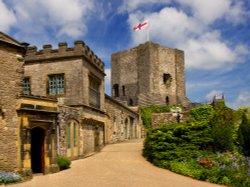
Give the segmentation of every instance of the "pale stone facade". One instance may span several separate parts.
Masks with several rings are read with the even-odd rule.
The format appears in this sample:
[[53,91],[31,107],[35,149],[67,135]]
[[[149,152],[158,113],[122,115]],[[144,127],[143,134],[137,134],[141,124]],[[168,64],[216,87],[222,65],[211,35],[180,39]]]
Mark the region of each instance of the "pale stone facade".
[[25,47],[18,42],[1,32],[0,33],[0,73],[1,77],[0,84],[0,170],[17,170],[18,168],[17,158],[18,148],[18,136],[19,132],[18,125],[17,105],[18,102],[17,95],[21,94],[22,90],[23,68],[23,56],[25,52]]
[[133,111],[127,107],[115,100],[110,97],[110,96],[106,95],[105,100],[107,118],[106,123],[106,131],[107,143],[113,143],[122,141],[130,139],[141,138],[142,136],[142,128],[139,113]]
[[[29,79],[30,85],[30,95],[39,95],[57,98],[59,103],[59,123],[58,134],[60,134],[58,146],[59,151],[58,154],[66,156],[72,159],[77,159],[99,150],[105,143],[105,136],[104,131],[106,114],[105,116],[104,91],[104,63],[81,41],[76,41],[73,48],[68,48],[66,43],[60,43],[58,49],[52,49],[52,45],[44,45],[43,50],[37,51],[36,47],[29,47],[26,54],[25,61],[25,77]],[[60,75],[62,78],[61,82],[63,89],[62,93],[58,94],[51,94],[52,85],[51,77],[56,75]],[[94,92],[91,86],[95,87]]]
[[111,82],[112,88],[112,97],[120,101],[125,101],[131,106],[163,105],[179,105],[188,106],[188,100],[185,95],[185,84],[184,61],[184,52],[177,49],[173,49],[161,46],[152,42],[146,42],[146,43],[130,49],[112,54]]

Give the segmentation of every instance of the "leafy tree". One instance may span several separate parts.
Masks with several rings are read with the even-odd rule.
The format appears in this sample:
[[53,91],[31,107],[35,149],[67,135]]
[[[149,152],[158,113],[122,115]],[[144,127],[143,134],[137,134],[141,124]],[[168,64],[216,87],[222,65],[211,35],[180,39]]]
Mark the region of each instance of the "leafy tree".
[[190,120],[193,121],[199,121],[197,122],[204,121],[209,121],[209,120],[213,115],[215,112],[215,111],[211,105],[202,105],[204,106],[199,106],[192,109],[191,109],[189,114],[190,116]]
[[234,140],[233,136],[234,132],[234,115],[233,110],[226,108],[228,109],[217,110],[210,122],[212,129],[212,135],[214,142],[214,146],[216,150],[221,151],[232,151],[234,148]]
[[250,155],[250,123],[247,118],[246,114],[244,113],[242,116],[242,121],[239,127],[238,132],[238,137],[240,146],[244,154],[248,156]]

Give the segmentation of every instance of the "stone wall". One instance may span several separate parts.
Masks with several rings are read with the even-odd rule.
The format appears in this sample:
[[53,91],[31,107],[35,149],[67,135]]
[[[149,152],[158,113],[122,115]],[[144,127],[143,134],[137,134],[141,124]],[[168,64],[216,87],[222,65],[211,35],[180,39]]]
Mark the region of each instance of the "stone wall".
[[17,98],[16,96],[22,92],[23,67],[23,62],[22,58],[24,50],[24,48],[18,47],[12,44],[6,43],[1,40],[0,43],[0,73],[1,77],[0,84],[0,140],[0,170],[8,170],[12,171],[18,169],[17,163],[18,141],[18,119],[16,110]]
[[[133,103],[140,106],[151,105],[163,105],[167,104],[172,105],[176,105],[180,104],[184,106],[188,106],[188,100],[185,95],[185,84],[184,61],[184,52],[180,50],[168,48],[151,42],[147,42],[137,47],[116,53],[112,54],[112,57],[111,85],[118,84],[119,86],[119,97],[115,97],[114,90],[112,90],[112,96],[121,101],[126,101],[130,104],[132,98]],[[123,95],[123,85],[125,89],[125,95]]]
[[100,82],[99,90],[100,94],[100,109],[104,111],[104,64],[82,41],[76,41],[74,47],[75,48],[68,48],[66,43],[60,43],[58,49],[52,49],[51,45],[44,45],[43,50],[37,51],[36,47],[29,47],[25,59],[25,76],[30,78],[31,88],[31,94],[36,95],[48,96],[51,97],[51,95],[48,95],[48,75],[53,74],[64,74],[65,84],[65,94],[56,97],[60,97],[60,103],[67,105],[89,105],[89,77],[92,76],[96,77]]
[[113,143],[135,138],[141,138],[141,126],[139,118],[139,114],[131,110],[115,100],[110,97],[106,95],[106,99],[105,101],[107,118],[106,123],[106,137],[107,143]]
[[[188,120],[188,112],[179,112],[181,113],[174,112],[171,112],[167,113],[152,113],[152,127],[154,128],[156,128],[160,125],[166,125],[172,123],[184,122]],[[179,118],[178,116],[179,114]]]

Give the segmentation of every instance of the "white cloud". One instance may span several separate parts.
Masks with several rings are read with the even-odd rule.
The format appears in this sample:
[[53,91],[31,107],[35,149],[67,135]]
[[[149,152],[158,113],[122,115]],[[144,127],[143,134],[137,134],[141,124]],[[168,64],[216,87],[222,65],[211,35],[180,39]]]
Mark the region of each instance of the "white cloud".
[[172,1],[170,0],[123,0],[123,1],[122,5],[118,8],[118,12],[132,12],[136,10],[141,7],[149,5],[162,4],[167,4]]
[[[196,35],[202,32],[202,28],[197,23],[195,20],[188,16],[182,11],[178,11],[177,9],[173,8],[165,8],[160,11],[161,12],[149,13],[150,14],[138,12],[129,15],[129,23],[132,27],[136,25],[140,22],[145,19],[149,20],[150,28],[150,35],[155,38],[159,39],[163,41],[168,41],[168,43],[172,43],[174,44],[182,42],[184,40],[188,40],[186,39],[190,37],[190,35]],[[145,33],[138,32],[134,32],[133,37],[134,43],[136,44],[144,42],[146,37],[145,38]]]
[[241,92],[240,92],[235,100],[235,101],[228,103],[228,105],[230,108],[237,109],[240,107],[245,106],[250,106],[250,92],[248,91],[243,91]]
[[43,34],[46,32],[52,32],[56,33],[56,36],[60,36],[65,35],[74,38],[78,37],[85,34],[87,29],[86,24],[87,20],[86,18],[89,13],[94,9],[94,5],[93,1],[89,0],[42,0],[28,0],[24,1],[14,0],[11,2],[16,14],[18,24],[16,26],[20,32],[19,35],[28,33]]
[[222,68],[220,67],[225,67],[229,68],[229,66],[233,65],[239,61],[236,60],[238,56],[239,56],[237,52],[232,49],[219,39],[220,38],[215,37],[211,37],[201,36],[200,38],[196,39],[190,39],[181,44],[180,47],[185,49],[186,57],[186,67],[190,69],[204,69],[208,70]]
[[[249,54],[249,49],[245,46],[241,44],[234,44],[234,46],[230,46],[229,42],[225,41],[221,38],[219,30],[213,30],[196,17],[187,14],[183,11],[167,7],[158,12],[148,13],[143,13],[138,11],[130,14],[128,21],[131,27],[136,25],[145,19],[149,20],[150,28],[150,36],[153,41],[160,41],[161,44],[174,48],[174,47],[179,48],[185,51],[186,59],[186,67],[189,69],[199,69],[210,70],[222,68],[231,68],[235,65],[244,61],[244,60]],[[132,33],[132,44],[137,45],[146,41],[147,29],[141,31]],[[217,14],[214,18],[209,19],[205,17],[201,19],[207,19],[207,23],[213,21],[222,15]],[[191,1],[196,3],[199,5],[198,1]]]
[[205,98],[206,98],[207,101],[212,102],[215,96],[217,99],[217,97],[221,98],[223,93],[221,90],[213,90],[211,91],[207,94]]
[[248,14],[246,9],[245,11],[242,1],[226,0],[211,0],[207,1],[195,0],[178,0],[179,3],[183,6],[188,7],[191,9],[193,16],[194,17],[199,20],[204,24],[208,25],[219,19],[224,19],[235,24],[240,23],[244,21],[246,21],[244,15]]
[[4,32],[8,32],[11,26],[15,24],[16,22],[16,18],[12,10],[11,10],[4,4],[2,0],[0,0],[0,30]]
[[198,19],[204,23],[208,24],[223,16],[228,9],[229,11],[230,5],[230,1],[228,0],[211,0],[207,1],[195,0],[178,0],[180,4],[191,8],[194,17]]

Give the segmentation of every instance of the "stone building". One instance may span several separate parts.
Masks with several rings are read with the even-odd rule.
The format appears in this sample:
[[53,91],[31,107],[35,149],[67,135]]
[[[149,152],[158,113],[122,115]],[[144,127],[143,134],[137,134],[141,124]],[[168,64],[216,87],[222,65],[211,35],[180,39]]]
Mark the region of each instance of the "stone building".
[[164,105],[181,105],[186,106],[189,104],[185,94],[185,84],[184,61],[184,52],[180,50],[164,47],[150,41],[133,48],[112,54],[111,82],[112,88],[112,97],[122,102],[126,102],[130,106]]
[[119,102],[113,99],[109,96],[105,95],[106,114],[107,114],[106,126],[107,143],[113,143],[122,141],[130,139],[141,138],[142,136],[142,128],[139,113],[132,110],[125,106]]
[[107,143],[113,143],[134,138],[140,138],[142,129],[139,114],[122,104],[108,96],[104,92],[104,63],[81,41],[76,41],[73,48],[68,47],[66,43],[60,43],[58,49],[52,49],[52,45],[44,45],[42,50],[38,51],[36,47],[27,47],[28,44],[22,44],[5,34],[0,32],[0,74],[1,72],[0,90],[0,170],[21,172],[26,176],[32,176],[32,173],[49,173],[58,171],[56,160],[58,156],[66,156],[72,160],[82,158],[94,152],[98,151]]
[[19,131],[17,123],[18,123],[17,106],[18,100],[17,95],[21,94],[22,90],[23,68],[23,56],[25,53],[25,46],[20,43],[12,38],[1,32],[0,33],[0,78],[1,76],[0,85],[0,170],[14,170],[18,168],[17,158],[18,148],[18,137]]
[[60,114],[58,119],[59,125],[57,129],[59,138],[58,139],[58,155],[64,155],[72,159],[76,159],[81,158],[97,150],[105,144],[105,121],[104,86],[104,63],[81,41],[76,41],[73,48],[68,48],[66,43],[60,43],[58,49],[52,49],[52,45],[44,45],[42,50],[38,51],[36,47],[28,47],[28,48],[25,58],[25,73],[24,84],[27,94],[44,96],[57,99],[58,101]]

